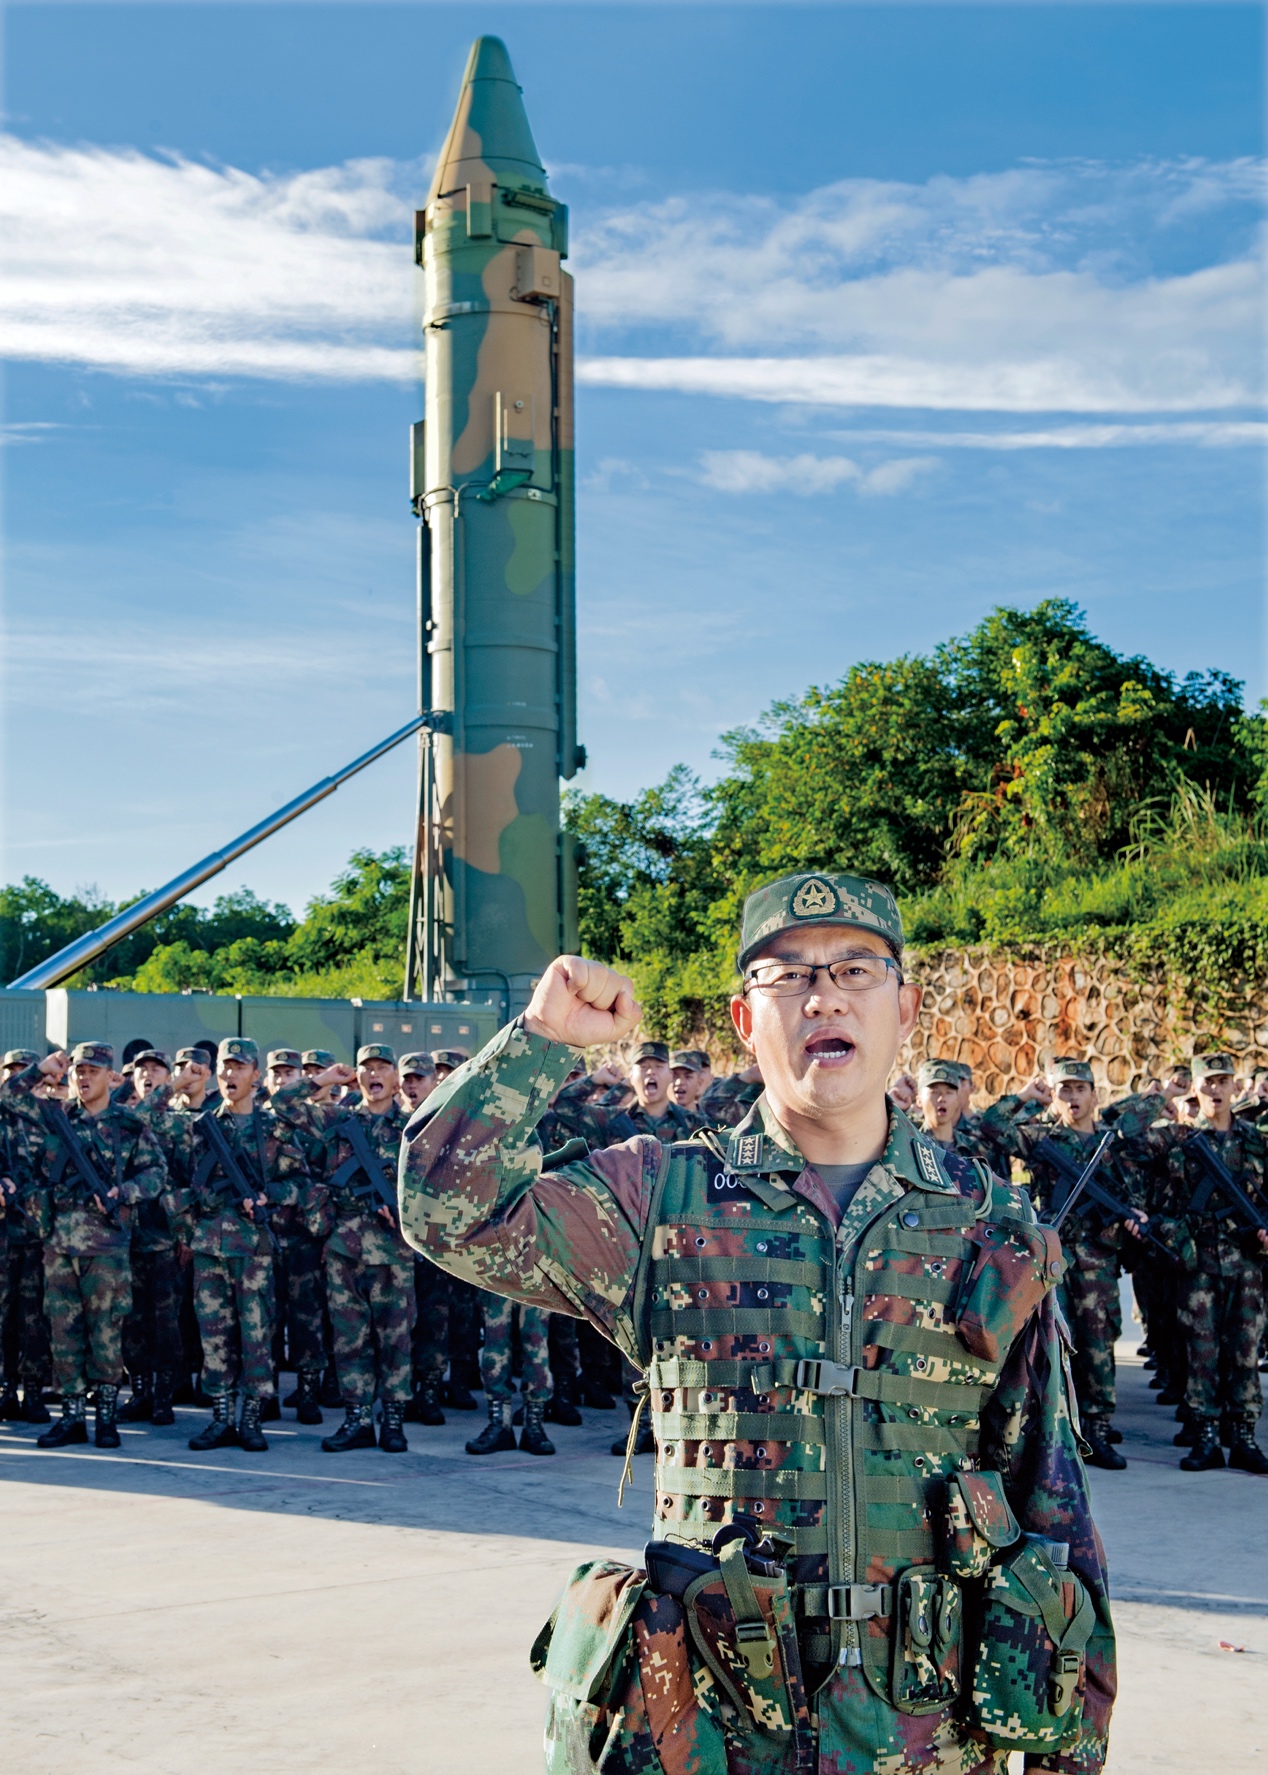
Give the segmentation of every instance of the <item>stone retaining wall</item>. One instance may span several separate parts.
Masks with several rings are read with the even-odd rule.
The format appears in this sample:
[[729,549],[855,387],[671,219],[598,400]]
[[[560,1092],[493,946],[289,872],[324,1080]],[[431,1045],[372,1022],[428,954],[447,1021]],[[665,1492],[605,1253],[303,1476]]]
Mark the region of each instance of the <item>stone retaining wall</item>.
[[912,1072],[925,1057],[955,1058],[974,1066],[976,1102],[985,1103],[1016,1089],[1057,1054],[1090,1059],[1098,1083],[1110,1097],[1136,1088],[1173,1058],[1214,1047],[1233,1052],[1245,1077],[1255,1067],[1268,1065],[1268,980],[1245,984],[1219,1008],[1194,984],[1156,969],[1142,981],[1114,960],[1038,952],[1005,955],[975,948],[907,955],[908,973],[924,989],[919,1024],[901,1059]]

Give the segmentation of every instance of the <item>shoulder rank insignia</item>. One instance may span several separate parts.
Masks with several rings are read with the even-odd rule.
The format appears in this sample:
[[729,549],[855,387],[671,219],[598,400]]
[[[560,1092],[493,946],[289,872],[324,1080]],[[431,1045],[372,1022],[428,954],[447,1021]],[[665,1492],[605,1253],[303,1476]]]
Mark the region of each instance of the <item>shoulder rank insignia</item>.
[[925,1179],[932,1184],[941,1184],[943,1181],[935,1154],[928,1145],[920,1141],[913,1141],[913,1145],[918,1165]]

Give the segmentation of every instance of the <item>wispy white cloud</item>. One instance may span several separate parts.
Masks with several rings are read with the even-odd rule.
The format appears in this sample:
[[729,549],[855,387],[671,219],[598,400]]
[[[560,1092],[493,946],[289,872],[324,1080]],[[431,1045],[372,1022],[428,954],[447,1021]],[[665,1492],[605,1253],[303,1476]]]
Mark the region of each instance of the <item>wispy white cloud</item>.
[[[782,202],[719,192],[621,206],[598,216],[581,205],[574,258],[587,350],[578,375],[587,384],[824,406],[1016,413],[1220,413],[1257,404],[1262,397],[1262,275],[1256,254],[1264,169],[1248,161],[1021,166],[1008,172],[915,185],[849,180]],[[0,354],[85,365],[129,375],[410,381],[418,372],[415,275],[408,250],[410,212],[426,168],[372,159],[290,174],[257,174],[135,152],[0,138]]]
[[850,484],[862,495],[890,495],[905,490],[918,476],[938,465],[936,457],[925,456],[894,459],[867,471],[851,459],[842,456],[820,457],[807,453],[781,458],[749,450],[702,452],[699,481],[715,490],[733,494],[757,494],[788,491],[806,497],[835,491]]
[[1175,445],[1220,448],[1268,445],[1268,423],[1256,420],[1232,421],[1197,421],[1175,420],[1158,423],[1138,422],[1131,423],[1067,424],[1035,430],[948,431],[863,427],[835,430],[826,434],[844,441],[1005,451],[1040,449],[1093,449]]
[[422,183],[423,171],[368,159],[290,175],[259,175],[123,150],[32,143],[0,135],[0,354],[13,358],[78,363],[131,375],[237,375],[294,379],[405,380],[416,372],[410,334],[414,275],[407,243],[408,206],[400,187]]

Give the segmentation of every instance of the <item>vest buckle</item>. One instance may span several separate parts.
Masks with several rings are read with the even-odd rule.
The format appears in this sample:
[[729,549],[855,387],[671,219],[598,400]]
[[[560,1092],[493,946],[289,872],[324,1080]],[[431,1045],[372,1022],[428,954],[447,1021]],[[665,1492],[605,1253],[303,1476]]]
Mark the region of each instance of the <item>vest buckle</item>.
[[828,1396],[856,1396],[857,1367],[841,1365],[826,1359],[800,1359],[797,1365],[795,1386],[801,1389]]
[[827,1587],[827,1612],[830,1619],[857,1621],[887,1615],[892,1612],[892,1587],[878,1584],[846,1584]]

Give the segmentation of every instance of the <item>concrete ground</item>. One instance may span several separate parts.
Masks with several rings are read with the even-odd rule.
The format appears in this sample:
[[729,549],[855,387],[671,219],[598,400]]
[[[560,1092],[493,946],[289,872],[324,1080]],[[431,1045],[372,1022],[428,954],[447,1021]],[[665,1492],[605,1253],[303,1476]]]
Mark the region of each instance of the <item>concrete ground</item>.
[[[641,1457],[622,1512],[616,1510],[615,1414],[588,1412],[582,1430],[554,1429],[557,1457],[466,1457],[461,1444],[481,1420],[455,1413],[442,1431],[411,1426],[409,1455],[323,1455],[316,1430],[272,1424],[268,1455],[192,1455],[185,1440],[206,1414],[182,1410],[175,1429],[125,1428],[122,1451],[36,1452],[33,1430],[0,1426],[0,1507],[5,1528],[0,1566],[0,1756],[8,1775],[308,1775],[353,1769],[384,1775],[531,1775],[539,1769],[543,1691],[527,1671],[527,1650],[574,1564],[599,1552],[635,1556],[647,1533],[651,1460]],[[1112,1775],[1240,1775],[1268,1770],[1268,1481],[1228,1472],[1189,1476],[1177,1471],[1171,1414],[1155,1406],[1140,1365],[1127,1356],[1120,1412],[1129,1470],[1092,1476],[1099,1518],[1113,1570],[1123,1683],[1108,1767]]]

